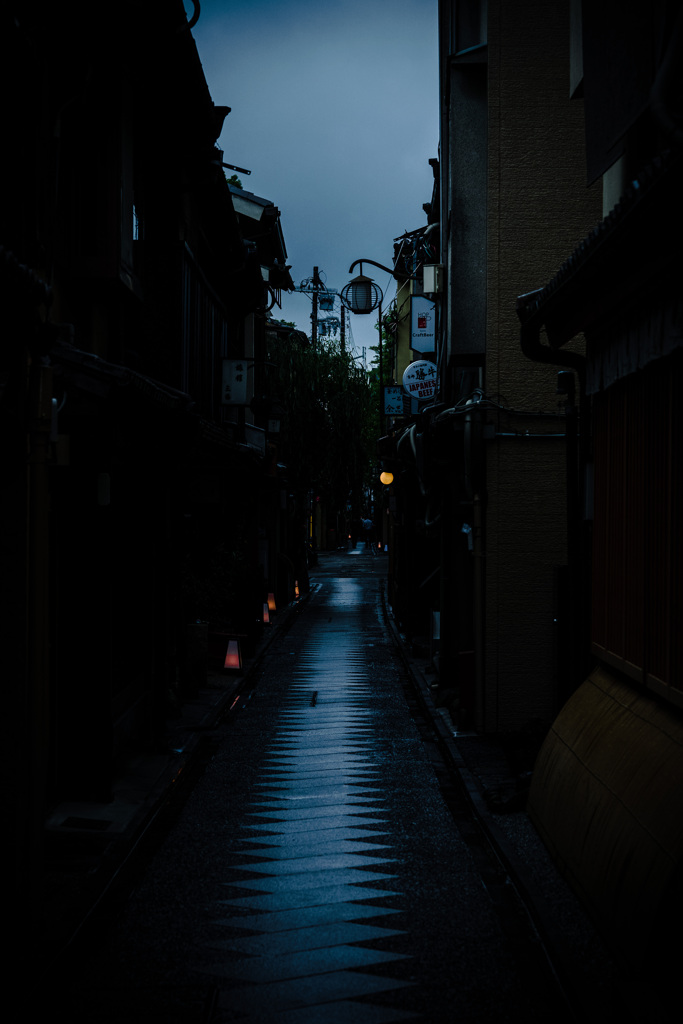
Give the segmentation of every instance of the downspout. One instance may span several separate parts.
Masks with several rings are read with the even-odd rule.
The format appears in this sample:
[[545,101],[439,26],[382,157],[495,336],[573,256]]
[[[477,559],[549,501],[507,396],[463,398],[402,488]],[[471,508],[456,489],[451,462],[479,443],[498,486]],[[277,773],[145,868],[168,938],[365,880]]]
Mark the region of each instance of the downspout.
[[28,886],[29,919],[32,924],[40,919],[40,904],[36,902],[31,880],[42,879],[45,868],[41,827],[47,806],[49,783],[49,755],[51,735],[51,691],[49,637],[50,633],[49,514],[49,460],[52,419],[52,370],[39,356],[30,361],[28,377],[28,471],[26,481],[26,555],[26,686],[24,697],[25,721],[21,723],[20,733],[26,748],[17,752],[17,763],[26,766],[19,783],[30,810],[25,820],[25,831],[17,844],[22,856],[26,858],[23,880]]
[[486,722],[484,639],[484,561],[483,538],[483,503],[481,493],[477,490],[473,496],[472,508],[473,554],[474,563],[473,570],[473,636],[475,663],[475,683],[476,689],[475,726],[478,732],[484,733]]
[[582,400],[585,396],[586,368],[586,361],[585,357],[577,353],[556,350],[541,343],[540,334],[542,322],[531,315],[525,320],[525,312],[545,289],[538,290],[518,296],[516,306],[517,313],[522,323],[520,337],[520,344],[523,354],[532,361],[561,366],[574,370],[578,374],[580,385],[580,394]]
[[[581,428],[577,439],[577,410],[573,395],[573,385],[567,386],[568,399],[566,407],[567,425],[566,430],[567,460],[566,488],[568,597],[570,622],[569,627],[574,652],[571,665],[569,686],[571,690],[581,682],[585,666],[584,649],[588,624],[586,617],[591,603],[586,587],[589,576],[587,570],[587,550],[584,546],[584,534],[582,527],[580,475],[587,465],[588,446],[590,431],[588,404],[586,400],[586,358],[578,353],[556,350],[541,343],[539,334],[544,321],[532,314],[525,320],[525,313],[544,290],[540,289],[517,298],[517,312],[521,322],[520,344],[523,354],[532,361],[563,367],[576,373],[579,381],[579,397],[578,408],[581,419]],[[559,693],[566,700],[568,693]]]
[[484,636],[484,601],[485,585],[484,576],[483,503],[481,482],[483,478],[483,452],[481,424],[481,410],[477,408],[481,397],[475,401],[471,400],[466,404],[472,408],[465,416],[463,447],[464,457],[464,479],[466,499],[472,503],[472,524],[473,591],[472,595],[475,690],[474,727],[480,733],[485,732],[486,718]]

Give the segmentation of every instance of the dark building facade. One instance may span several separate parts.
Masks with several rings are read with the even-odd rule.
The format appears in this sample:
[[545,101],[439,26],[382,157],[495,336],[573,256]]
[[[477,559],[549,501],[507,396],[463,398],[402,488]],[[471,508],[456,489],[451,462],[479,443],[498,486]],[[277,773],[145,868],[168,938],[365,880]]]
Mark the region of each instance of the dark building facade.
[[[281,289],[291,287],[278,211],[272,205],[256,239],[240,220],[216,142],[230,109],[213,104],[182,3],[72,5],[16,2],[2,16],[4,145],[0,237],[0,285],[3,313],[2,380],[3,474],[1,502],[3,647],[13,667],[8,760],[16,874],[28,928],[38,921],[44,821],[50,806],[66,799],[110,800],[113,782],[134,752],[163,750],[165,721],[170,711],[202,682],[211,634],[237,633],[253,644],[263,626],[264,602],[277,585],[268,548],[279,535],[273,520],[284,514],[273,494],[273,474],[264,425],[250,408],[265,347],[266,321]],[[224,363],[234,358],[249,360],[253,378],[239,413],[224,402]]]
[[436,258],[416,237],[412,261],[400,251],[395,277],[421,288],[425,266],[437,263],[444,277],[432,293],[437,317],[438,400],[391,424],[380,451],[395,476],[389,492],[394,542],[389,597],[407,634],[428,644],[436,668],[437,694],[460,730],[535,735],[539,744],[528,809],[543,839],[602,930],[633,966],[671,980],[680,951],[676,921],[680,914],[683,831],[679,807],[683,772],[683,703],[681,491],[681,418],[677,401],[683,366],[679,234],[682,209],[683,18],[676,2],[624,7],[616,2],[440,3],[441,139],[434,193],[425,211],[440,226],[441,248]]
[[584,653],[585,676],[556,719],[539,756],[529,809],[540,832],[589,908],[634,967],[654,972],[671,985],[682,944],[675,934],[681,907],[683,831],[679,806],[683,772],[683,701],[681,501],[681,422],[677,398],[682,372],[683,319],[680,294],[680,257],[675,242],[681,227],[682,59],[683,23],[679,3],[637,5],[625,19],[621,5],[606,1],[575,6],[570,35],[574,88],[582,93],[586,114],[585,178],[602,186],[604,219],[567,255],[557,274],[545,282],[531,280],[518,301],[523,350],[532,358],[571,366],[566,353],[580,331],[586,338],[585,358],[573,362],[581,434],[573,468],[577,498],[572,529],[577,538],[575,644]]
[[[440,690],[461,728],[498,734],[548,726],[577,678],[568,679],[572,648],[564,610],[571,604],[568,560],[566,436],[572,429],[564,398],[557,396],[557,367],[530,362],[520,350],[516,300],[530,278],[551,276],[561,264],[568,245],[578,242],[600,217],[599,191],[584,188],[584,125],[582,101],[570,98],[569,4],[452,2],[439,5],[441,133],[433,196],[425,208],[429,224],[414,240],[419,288],[425,264],[444,268],[434,293],[440,392],[437,404],[426,403],[408,428],[397,424],[394,448],[407,473],[395,498],[405,512],[398,531],[403,550],[417,554],[417,569],[407,577],[397,565],[394,579],[407,585],[397,599],[412,629],[431,634],[431,649],[437,653]],[[404,534],[416,520],[420,524],[411,541]]]

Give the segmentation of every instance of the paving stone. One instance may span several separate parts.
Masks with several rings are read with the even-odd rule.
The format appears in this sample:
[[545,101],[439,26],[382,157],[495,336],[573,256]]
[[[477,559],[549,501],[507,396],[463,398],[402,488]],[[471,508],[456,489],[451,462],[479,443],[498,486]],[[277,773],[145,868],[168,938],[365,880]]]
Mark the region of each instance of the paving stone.
[[381,795],[365,795],[358,791],[320,789],[316,787],[313,791],[300,790],[293,788],[288,792],[263,794],[251,805],[260,809],[290,809],[292,805],[310,807],[324,806],[329,807],[333,804],[343,803],[345,807],[371,806],[381,802]]
[[290,859],[280,859],[266,863],[252,863],[248,866],[251,871],[267,874],[280,875],[302,873],[311,873],[321,871],[337,870],[341,868],[355,868],[395,862],[396,858],[362,856],[358,854],[334,852],[317,856],[297,857]]
[[308,832],[283,835],[261,835],[240,837],[241,842],[266,844],[270,847],[281,846],[285,847],[306,846],[316,842],[323,843],[338,843],[343,846],[346,842],[358,843],[360,847],[366,846],[364,841],[369,838],[375,838],[392,834],[388,830],[339,826],[332,829],[326,829],[318,835],[314,832]]
[[407,958],[403,955],[346,945],[334,945],[324,948],[305,949],[299,952],[279,955],[257,956],[242,960],[208,963],[200,968],[203,972],[260,985],[295,978],[308,980],[315,975],[356,968],[363,968]]
[[327,975],[254,985],[232,989],[221,996],[217,1007],[251,1013],[271,1010],[276,1005],[283,1010],[318,1004],[325,1004],[335,1000],[355,998],[376,994],[410,986],[412,983],[349,971],[337,971]]
[[[352,922],[401,914],[399,909],[373,905],[344,902],[330,902],[306,907],[218,919],[215,924],[224,926],[261,932],[270,932],[289,931],[300,928],[305,930],[312,926],[348,921]],[[234,901],[220,901],[221,904],[229,905]]]
[[313,779],[318,778],[341,778],[360,781],[367,780],[376,780],[379,775],[379,771],[372,763],[359,766],[351,765],[318,767],[314,765],[299,766],[285,765],[278,765],[270,766],[267,771],[262,772],[262,776],[272,779],[289,778]]
[[363,887],[350,884],[328,884],[305,889],[289,889],[220,901],[231,906],[266,911],[279,911],[318,905],[352,901],[365,902],[370,900],[402,895],[400,892],[387,889]]
[[320,818],[332,818],[336,820],[343,816],[361,818],[377,813],[379,808],[370,808],[363,811],[364,801],[347,801],[342,806],[343,810],[340,816],[340,806],[334,802],[306,808],[277,809],[262,811],[246,811],[247,816],[261,819],[266,818],[284,824],[293,824],[300,821],[305,822]]
[[308,780],[297,779],[286,782],[282,781],[257,783],[258,788],[268,789],[261,797],[288,798],[298,798],[302,795],[315,794],[322,795],[326,798],[343,799],[349,796],[369,796],[382,793],[381,787],[342,782],[335,785],[333,778],[328,779]]
[[382,825],[387,824],[387,818],[383,818],[368,816],[364,813],[339,812],[327,815],[311,817],[297,820],[292,819],[286,820],[269,815],[270,822],[255,821],[244,823],[243,828],[255,831],[271,832],[282,834],[332,829],[356,825],[360,830],[363,826]]
[[392,846],[388,844],[353,842],[347,839],[337,839],[326,841],[309,838],[305,841],[294,843],[290,841],[281,846],[270,846],[256,850],[252,848],[235,852],[252,858],[256,856],[265,860],[291,860],[298,859],[304,856],[317,857],[333,854],[361,854],[370,853],[369,860],[374,863],[378,862],[372,855],[372,851],[384,851],[391,850]]
[[[342,1002],[326,1003],[324,1007],[324,1016],[325,1024],[387,1024],[416,1018],[423,1016],[409,1011],[346,1000]],[[258,1017],[242,1017],[243,1024],[296,1024],[321,1024],[321,1007],[317,1005],[274,1013],[260,1012]]]
[[[310,889],[333,885],[358,884],[365,881],[377,882],[395,877],[394,875],[380,872],[376,873],[353,868],[345,869],[320,870],[276,877],[265,876],[256,880],[242,881],[232,881],[225,883],[240,888],[259,890],[266,892],[291,891],[298,889]],[[248,865],[234,870],[249,870]]]
[[300,951],[367,942],[403,934],[402,930],[390,929],[344,921],[302,928],[300,921],[293,929],[275,934],[269,933],[228,940],[212,942],[211,948],[245,953],[253,956],[271,956]]

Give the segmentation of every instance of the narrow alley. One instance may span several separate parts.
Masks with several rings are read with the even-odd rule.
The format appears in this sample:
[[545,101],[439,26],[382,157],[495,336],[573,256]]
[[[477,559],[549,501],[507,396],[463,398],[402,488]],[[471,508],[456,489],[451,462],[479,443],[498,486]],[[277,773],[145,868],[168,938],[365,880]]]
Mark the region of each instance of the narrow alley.
[[5,671],[5,828],[12,857],[6,925],[10,979],[31,978],[25,1000],[10,1018],[66,1016],[70,1024],[379,1024],[383,1022],[603,1024],[674,1020],[683,950],[683,412],[683,267],[683,2],[625,5],[617,0],[425,0],[274,3],[270,0],[103,0],[88,4],[10,0],[0,21],[5,112],[0,265],[0,413],[3,443],[0,615]]
[[60,980],[60,998],[72,1021],[217,1023],[238,1020],[292,1024],[334,1022],[564,1020],[574,1020],[544,963],[536,937],[513,906],[510,879],[488,857],[437,751],[433,731],[423,721],[387,624],[383,602],[385,558],[360,551],[328,555],[312,578],[312,595],[280,628],[237,707],[216,728],[203,774],[133,888],[81,943]]

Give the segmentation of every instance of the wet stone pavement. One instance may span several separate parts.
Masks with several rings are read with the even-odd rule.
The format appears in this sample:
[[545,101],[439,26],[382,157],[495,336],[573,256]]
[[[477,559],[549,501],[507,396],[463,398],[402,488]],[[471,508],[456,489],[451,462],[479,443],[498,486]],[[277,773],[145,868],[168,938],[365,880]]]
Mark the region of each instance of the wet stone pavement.
[[276,636],[238,707],[216,730],[205,770],[128,898],[114,910],[76,956],[55,1001],[71,1021],[195,1023],[251,1020],[260,1024],[382,1024],[394,1021],[463,1022],[559,1019],[541,980],[531,976],[501,923],[461,825],[449,810],[435,748],[412,714],[404,670],[383,619],[382,580],[385,559],[360,550],[348,556],[343,574],[320,572],[309,599]]

